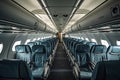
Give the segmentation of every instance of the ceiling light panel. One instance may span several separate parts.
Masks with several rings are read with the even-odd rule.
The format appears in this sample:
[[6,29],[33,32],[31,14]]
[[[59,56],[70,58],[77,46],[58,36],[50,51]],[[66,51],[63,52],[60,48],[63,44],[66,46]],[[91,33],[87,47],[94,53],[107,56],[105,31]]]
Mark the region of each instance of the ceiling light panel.
[[25,8],[30,11],[33,11],[38,9],[42,9],[42,8],[39,4],[37,0],[13,0],[15,1],[21,5]]
[[46,3],[48,7],[69,7],[74,6],[74,5],[77,0],[44,0]]
[[46,14],[35,14],[35,16],[36,16],[41,20],[52,28],[55,29],[55,28],[53,24]]
[[80,7],[79,9],[85,9],[91,11],[92,10],[105,1],[107,0],[84,0],[84,1]]
[[73,16],[67,25],[66,25],[65,29],[69,28],[70,27],[84,16],[92,10],[94,9],[101,4],[107,0],[84,0],[81,6],[80,7]]
[[[41,20],[52,28],[56,30],[55,26],[53,24],[47,15],[44,11],[41,6],[38,2],[37,0],[13,0],[22,6],[26,9],[31,12]],[[46,6],[44,2],[44,6],[46,7]],[[46,11],[50,12],[47,10],[47,7],[46,10]],[[43,2],[45,1],[43,0],[41,1]]]
[[75,24],[78,20],[84,16],[86,14],[74,14],[74,15],[67,25],[66,28],[66,29],[70,27]]

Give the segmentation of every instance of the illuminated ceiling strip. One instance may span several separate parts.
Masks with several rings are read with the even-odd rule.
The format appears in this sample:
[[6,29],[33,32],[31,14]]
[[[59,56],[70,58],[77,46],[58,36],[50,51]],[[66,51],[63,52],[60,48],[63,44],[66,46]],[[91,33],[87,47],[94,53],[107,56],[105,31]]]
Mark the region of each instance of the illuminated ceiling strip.
[[[52,18],[49,11],[46,7],[47,7],[44,1],[45,0],[41,0],[42,3],[45,8],[46,11],[48,15],[49,16],[51,21],[54,26],[56,26],[53,19]],[[56,32],[58,32],[58,31],[55,27]]]
[[45,9],[47,12],[50,17],[50,13],[48,9],[46,7]]
[[78,6],[81,1],[82,0],[78,0],[75,6],[76,8]]
[[[79,6],[81,6],[81,4],[80,3],[82,3],[83,2],[83,0],[78,0],[73,10],[72,10],[72,12],[67,22],[67,24],[66,25],[68,25],[72,17],[73,17],[73,15],[75,14],[75,12]],[[64,28],[63,33],[66,28]],[[80,4],[80,5],[79,5]],[[67,27],[68,28],[68,27]]]
[[47,7],[44,1],[45,0],[41,0],[42,3],[44,7]]
[[70,19],[72,17],[76,9],[77,8],[74,8],[70,16]]

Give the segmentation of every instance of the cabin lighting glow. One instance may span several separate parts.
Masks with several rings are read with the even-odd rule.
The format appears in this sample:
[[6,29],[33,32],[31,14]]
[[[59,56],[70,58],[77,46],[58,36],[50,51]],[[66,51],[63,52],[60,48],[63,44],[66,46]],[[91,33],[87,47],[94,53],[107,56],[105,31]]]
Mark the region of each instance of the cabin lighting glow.
[[40,40],[40,38],[36,39],[39,40]]
[[89,41],[88,37],[87,39],[86,37],[85,40]]
[[3,49],[3,43],[0,43],[0,55]]
[[78,1],[75,6],[76,7],[77,7],[81,0],[78,0]]
[[44,1],[45,0],[41,0],[41,1],[45,8],[46,7],[47,7]]
[[25,43],[26,44],[30,42],[32,40],[28,39],[27,39]]
[[91,39],[91,41],[96,43],[98,42],[94,39]]
[[116,41],[116,45],[120,45],[120,41]]
[[81,37],[82,40],[85,40],[83,39],[85,38]]
[[102,45],[106,45],[104,46],[109,47],[109,45],[107,41],[105,40],[101,40]]
[[37,40],[35,37],[32,41],[33,41],[33,42]]

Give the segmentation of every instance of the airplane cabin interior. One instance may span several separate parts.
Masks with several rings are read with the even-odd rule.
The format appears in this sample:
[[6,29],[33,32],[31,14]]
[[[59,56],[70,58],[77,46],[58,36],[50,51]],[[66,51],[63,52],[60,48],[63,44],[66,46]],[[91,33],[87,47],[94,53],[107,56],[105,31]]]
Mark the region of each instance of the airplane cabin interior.
[[120,0],[0,0],[0,80],[120,80],[120,22]]

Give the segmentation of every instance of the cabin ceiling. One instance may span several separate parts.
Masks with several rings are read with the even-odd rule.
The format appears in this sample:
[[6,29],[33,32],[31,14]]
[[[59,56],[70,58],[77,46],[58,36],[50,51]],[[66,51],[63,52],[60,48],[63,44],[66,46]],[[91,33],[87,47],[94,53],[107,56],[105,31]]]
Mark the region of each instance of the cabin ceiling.
[[78,4],[75,8],[75,4],[77,3],[77,0],[44,0],[44,1],[49,12],[54,22],[57,27],[58,30],[61,31],[63,30],[65,26],[68,22],[71,15],[72,15],[72,11],[75,12],[73,10],[77,8],[78,6]]
[[105,1],[107,0],[12,0],[14,1],[18,3],[18,4],[22,6],[26,9],[31,12],[37,17],[47,24],[54,30],[60,32],[62,32],[70,27],[83,17],[87,14],[92,10],[98,6]]

